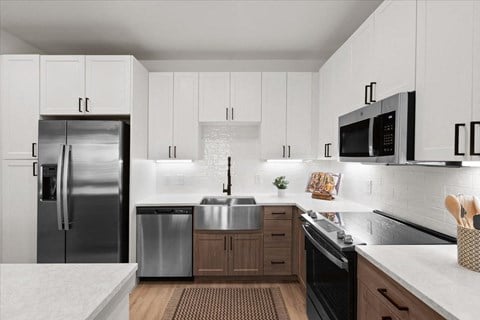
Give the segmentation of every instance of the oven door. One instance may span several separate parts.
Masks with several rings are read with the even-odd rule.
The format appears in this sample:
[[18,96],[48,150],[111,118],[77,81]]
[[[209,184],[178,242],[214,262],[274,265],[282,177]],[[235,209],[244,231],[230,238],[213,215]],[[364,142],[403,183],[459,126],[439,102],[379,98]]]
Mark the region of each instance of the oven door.
[[354,262],[351,263],[347,257],[335,248],[308,224],[304,224],[303,227],[305,234],[305,244],[307,259],[307,311],[309,319],[330,320],[348,320],[355,319],[355,277]]

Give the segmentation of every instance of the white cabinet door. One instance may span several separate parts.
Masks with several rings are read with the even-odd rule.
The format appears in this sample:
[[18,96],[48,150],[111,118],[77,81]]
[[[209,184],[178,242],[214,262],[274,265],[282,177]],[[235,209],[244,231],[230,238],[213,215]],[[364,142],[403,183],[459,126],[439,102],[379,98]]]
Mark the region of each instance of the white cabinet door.
[[474,17],[474,51],[473,58],[474,56],[473,65],[473,105],[472,120],[473,131],[471,136],[473,149],[470,148],[471,155],[472,160],[480,161],[480,2],[475,0]]
[[199,122],[223,122],[231,119],[230,102],[230,72],[201,72],[199,75]]
[[198,146],[199,142],[198,123],[198,73],[179,72],[174,74],[174,90],[173,125],[173,156],[177,159],[198,159]]
[[231,75],[231,120],[241,122],[260,122],[262,113],[261,112],[261,72],[232,72]]
[[398,1],[392,0],[388,0],[383,2],[375,12],[375,69],[376,73],[375,80],[377,82],[374,93],[376,100],[380,100],[397,93],[411,91],[415,90],[415,59],[416,37],[416,0],[410,0]]
[[3,55],[1,61],[1,126],[2,146],[1,150],[3,154],[0,158],[9,159],[31,159],[36,157],[37,153],[38,128],[39,112],[39,74],[40,70],[39,61],[39,55]]
[[1,239],[2,251],[1,263],[36,263],[37,209],[37,180],[33,173],[33,168],[34,162],[31,160],[3,160],[2,169],[3,194],[2,201]]
[[[472,103],[473,17],[474,10],[473,1],[418,1],[417,59],[416,124],[415,159],[420,160],[459,161],[467,159],[468,123],[471,117]],[[459,152],[466,155],[455,155],[454,151],[455,139],[455,124],[460,125],[458,138]]]
[[[375,26],[373,16],[366,20],[352,36],[344,46],[350,47],[351,53],[351,99],[350,101],[351,105],[347,104],[345,111],[348,112],[367,104],[370,100],[370,90],[368,93],[366,98],[365,95],[365,87],[374,81],[374,63],[373,50]],[[348,62],[342,59],[341,63],[346,62],[348,67]],[[344,59],[348,59],[347,55]]]
[[85,99],[85,56],[78,55],[68,56],[47,55],[40,57],[40,114],[45,115],[80,115],[84,113]]
[[132,57],[128,56],[114,55],[110,56],[106,55],[99,56],[91,55],[85,57],[86,91],[86,100],[85,111],[87,114],[104,115],[126,115],[130,114],[132,102]]
[[287,79],[287,152],[287,158],[304,159],[311,157],[312,143],[311,125],[312,109],[312,73],[308,72],[287,72]]
[[262,75],[262,112],[261,135],[261,153],[262,159],[280,159],[286,157],[286,125],[287,107],[286,103],[287,93],[287,76],[285,72],[264,72]]
[[156,160],[172,158],[173,138],[173,82],[173,72],[154,72],[149,74],[149,101],[148,124],[148,158]]
[[319,72],[319,92],[320,96],[319,101],[319,121],[318,119],[319,133],[318,158],[321,159],[334,159],[333,141],[334,127],[337,127],[338,122],[334,108],[334,99],[332,99],[333,85],[333,70],[331,61],[327,61],[322,67]]

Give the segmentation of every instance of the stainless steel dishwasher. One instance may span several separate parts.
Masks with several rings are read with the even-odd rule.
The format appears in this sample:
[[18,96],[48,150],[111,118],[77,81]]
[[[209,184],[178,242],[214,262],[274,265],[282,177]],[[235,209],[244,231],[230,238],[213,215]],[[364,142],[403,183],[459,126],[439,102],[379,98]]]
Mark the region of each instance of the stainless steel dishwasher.
[[137,207],[137,251],[138,277],[192,277],[192,244],[193,240],[192,235],[192,219],[193,207]]

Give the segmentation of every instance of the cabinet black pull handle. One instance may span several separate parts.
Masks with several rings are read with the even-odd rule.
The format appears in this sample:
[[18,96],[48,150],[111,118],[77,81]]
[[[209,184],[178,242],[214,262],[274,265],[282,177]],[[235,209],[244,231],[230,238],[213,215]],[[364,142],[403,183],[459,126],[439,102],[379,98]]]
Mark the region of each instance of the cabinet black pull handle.
[[457,123],[455,125],[454,150],[454,155],[459,156],[463,156],[466,154],[459,151],[459,131],[460,127],[465,127],[465,124],[463,123]]
[[370,85],[365,85],[364,103],[367,105],[371,103],[368,102],[368,88],[372,88],[371,87]]
[[387,289],[385,288],[378,288],[377,291],[389,302],[397,309],[400,311],[407,311],[410,309],[407,307],[398,305],[387,293]]
[[283,151],[282,153],[282,157],[285,158],[286,153],[286,149],[284,144],[282,147]]
[[285,264],[285,261],[271,261],[272,266],[273,265],[278,264]]
[[234,120],[234,109],[232,106],[232,120]]
[[376,85],[376,82],[371,82],[370,85],[370,102],[375,102],[377,101],[373,99],[374,93],[374,89]]
[[83,112],[82,108],[81,104],[82,106],[82,100],[83,100],[80,96],[78,99],[78,110],[81,114]]
[[326,150],[326,154],[325,156],[326,158],[330,158],[331,157],[330,153],[330,149],[331,143],[327,143],[325,146]]
[[282,214],[282,215],[287,213],[285,212],[272,212],[271,214],[273,215]]
[[32,157],[37,157],[37,153],[36,155],[35,151],[37,143],[33,142],[35,143],[32,143],[32,149],[31,151]]
[[176,146],[174,146],[174,158],[178,157],[176,155]]
[[381,320],[391,320],[393,319],[389,316],[382,316]]
[[478,121],[472,121],[474,122],[470,122],[470,155],[479,156],[480,154],[480,152],[475,152],[475,129],[477,125],[480,125],[480,122]]
[[292,157],[291,156],[291,147],[292,146],[288,145],[288,158]]
[[33,176],[38,176],[36,168],[38,163],[39,162],[33,162],[32,165],[32,172]]
[[287,234],[283,233],[271,233],[271,236],[284,236]]
[[230,237],[230,251],[233,251],[233,237]]
[[168,149],[168,157],[171,158],[171,146],[169,146]]
[[228,106],[226,109],[226,120],[230,120],[228,118],[229,113],[228,110]]
[[224,236],[224,251],[228,250],[227,249],[226,244],[226,238],[228,237]]
[[88,104],[89,98],[85,98],[85,110],[86,112],[90,112],[88,108]]

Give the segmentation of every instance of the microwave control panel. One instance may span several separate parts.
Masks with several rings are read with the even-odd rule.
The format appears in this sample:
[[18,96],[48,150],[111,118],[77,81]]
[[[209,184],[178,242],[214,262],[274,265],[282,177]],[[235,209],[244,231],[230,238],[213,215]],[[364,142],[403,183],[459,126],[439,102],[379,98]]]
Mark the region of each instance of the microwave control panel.
[[380,124],[380,137],[381,141],[379,146],[380,156],[385,156],[394,155],[395,151],[395,111],[391,111],[393,112],[386,113],[379,116],[381,119]]

